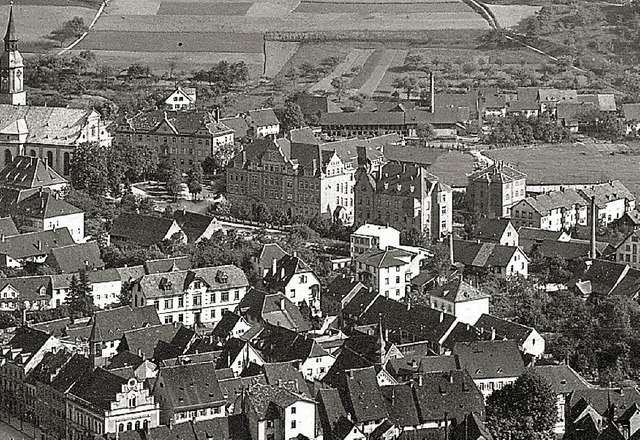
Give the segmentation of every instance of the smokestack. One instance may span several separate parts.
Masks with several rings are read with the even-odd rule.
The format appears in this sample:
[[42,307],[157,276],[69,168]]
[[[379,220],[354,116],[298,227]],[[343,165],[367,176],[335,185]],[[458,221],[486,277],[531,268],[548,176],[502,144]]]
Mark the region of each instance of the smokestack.
[[435,112],[435,76],[434,72],[430,72],[430,112],[433,113]]
[[591,196],[591,221],[590,252],[590,258],[595,260],[597,256],[596,251],[596,232],[597,212],[595,200],[595,196]]
[[449,254],[451,265],[453,266],[455,262],[454,255],[454,244],[453,233],[452,231],[449,235]]
[[278,259],[274,258],[272,260],[272,275],[274,275],[275,277],[277,270],[277,260]]
[[491,330],[491,341],[495,340],[496,335],[496,331],[494,327],[492,327]]

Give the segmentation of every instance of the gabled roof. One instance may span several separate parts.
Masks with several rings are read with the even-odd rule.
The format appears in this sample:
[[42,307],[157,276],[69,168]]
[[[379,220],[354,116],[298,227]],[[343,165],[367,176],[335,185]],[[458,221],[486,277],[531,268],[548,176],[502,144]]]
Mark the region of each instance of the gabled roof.
[[[590,243],[587,241],[572,240],[568,242],[552,240],[544,240],[532,248],[543,256],[549,258],[560,257],[568,261],[580,258],[584,258],[590,256],[591,247]],[[602,255],[604,250],[608,247],[608,243],[601,243],[596,249],[598,256]]]
[[248,113],[249,120],[251,125],[255,127],[261,127],[273,125],[276,125],[280,123],[277,117],[274,112],[272,108],[264,108],[262,109],[250,110]]
[[510,225],[513,227],[509,219],[499,218],[481,218],[477,224],[473,234],[476,239],[483,241],[498,242],[502,237]]
[[145,246],[149,246],[160,243],[167,235],[172,226],[175,224],[175,220],[161,217],[156,217],[132,213],[123,213],[114,220],[112,227],[109,233],[111,237],[128,240]]
[[14,208],[17,214],[32,218],[43,220],[61,216],[83,213],[83,211],[63,200],[52,195],[50,191],[46,190],[34,193],[23,200]]
[[[264,244],[260,253],[257,260],[260,267],[271,270],[274,258],[276,261],[289,254],[283,250],[279,244],[275,243],[268,243]],[[258,274],[261,276],[263,274]]]
[[[0,172],[0,186],[4,186],[16,188],[41,188],[69,183],[65,179],[40,159],[35,157],[25,156],[16,156],[12,163],[5,166]],[[2,118],[2,114],[7,105],[0,104],[0,121]]]
[[482,418],[478,416],[474,411],[470,414],[466,415],[463,419],[457,426],[453,428],[451,435],[452,440],[493,440],[493,437],[489,431],[484,425]]
[[77,381],[84,375],[89,373],[92,370],[93,366],[90,360],[85,356],[75,353],[60,369],[51,381],[51,386],[60,392],[65,392]]
[[323,297],[330,297],[337,301],[341,301],[347,297],[348,295],[356,292],[362,289],[368,289],[365,285],[358,281],[338,275],[329,282],[323,295]]
[[590,281],[592,292],[601,295],[608,295],[621,281],[627,274],[631,268],[628,265],[604,260],[597,259],[592,261],[591,265],[581,278],[581,281]]
[[0,235],[8,236],[17,235],[19,234],[18,230],[12,218],[10,217],[2,217],[0,220]]
[[416,255],[411,252],[402,249],[392,248],[386,250],[372,249],[365,252],[356,258],[356,264],[360,263],[377,268],[387,268],[399,266],[404,266],[409,263],[401,258],[409,258],[411,260]]
[[640,103],[634,103],[632,104],[622,104],[622,110],[623,116],[627,122],[636,121],[640,122]]
[[211,363],[190,363],[186,364],[173,366],[166,366],[160,369],[159,376],[155,384],[164,384],[163,388],[166,398],[177,413],[181,408],[200,408],[218,404],[222,405],[225,401],[215,373],[215,366]]
[[354,369],[346,371],[346,374],[342,376],[344,381],[338,388],[341,398],[346,410],[351,414],[353,420],[358,423],[364,423],[383,419],[388,417],[387,405],[378,385],[376,372],[373,367],[365,367],[367,368]]
[[482,314],[475,324],[475,327],[486,330],[492,329],[495,330],[496,338],[500,339],[515,340],[519,345],[523,344],[535,329],[488,314]]
[[314,339],[282,327],[270,325],[266,325],[263,331],[253,339],[252,343],[262,354],[265,359],[274,362],[285,362],[298,360],[304,362],[309,358],[316,357],[330,356],[328,352],[319,345]]
[[577,192],[571,189],[564,189],[560,191],[554,191],[527,198],[520,202],[528,204],[538,213],[543,216],[548,215],[552,210],[561,209],[571,209],[576,206],[584,206],[588,205],[588,201]]
[[472,173],[467,176],[469,181],[507,182],[512,182],[527,178],[525,174],[517,170],[513,167],[500,161],[495,161],[494,164],[485,168]]
[[484,413],[484,399],[468,372],[463,370],[452,370],[447,372],[431,373],[422,373],[422,385],[414,383],[414,389],[422,423],[442,420],[445,411],[450,420],[460,423],[469,412]]
[[311,268],[302,260],[296,256],[287,254],[277,261],[275,274],[271,271],[263,278],[266,285],[275,290],[283,289],[295,275],[312,272]]
[[591,103],[596,106],[598,110],[602,111],[611,112],[616,112],[617,110],[616,102],[614,94],[579,94],[576,99],[580,102],[586,102]]
[[294,364],[293,362],[275,362],[273,363],[266,363],[262,366],[264,370],[264,374],[266,379],[267,384],[286,388],[292,392],[301,394],[307,397],[311,397],[307,388],[305,380],[302,374]]
[[452,302],[458,302],[471,301],[490,297],[490,295],[484,293],[477,288],[466,282],[461,277],[457,277],[442,286],[437,286],[434,290],[430,292],[430,295],[442,298]]
[[416,426],[421,425],[418,409],[413,394],[413,390],[410,383],[403,383],[405,384],[392,385],[380,387],[380,390],[385,399],[389,415],[389,419],[394,425],[399,427]]
[[83,141],[82,131],[90,117],[96,114],[92,111],[60,107],[38,106],[18,106],[7,104],[0,104],[0,130],[20,120],[24,120],[28,133],[27,143],[34,144],[43,143],[49,145],[74,146],[79,142]]
[[5,278],[0,279],[0,290],[4,290],[9,285],[19,293],[19,301],[23,302],[27,301],[31,302],[44,300],[48,301],[51,297],[52,293],[51,276],[29,276],[25,277]]
[[242,316],[248,316],[257,321],[263,321],[269,324],[282,327],[299,332],[304,332],[311,329],[310,323],[305,320],[297,306],[292,303],[286,296],[281,293],[270,294],[252,287],[241,300],[236,309]]
[[304,115],[319,115],[323,113],[341,113],[343,110],[326,96],[317,96],[304,93],[296,95],[295,102],[300,106],[301,110]]
[[217,220],[213,217],[206,215],[183,210],[177,210],[173,212],[174,219],[186,235],[189,243],[194,243],[203,236],[205,232],[212,224],[217,225],[218,224]]
[[565,89],[543,88],[539,88],[538,91],[538,98],[540,102],[554,102],[573,101],[577,101],[577,91],[572,89]]
[[615,419],[623,415],[626,410],[634,403],[640,404],[640,393],[635,387],[625,387],[623,388],[597,388],[577,389],[571,392],[567,400],[567,405],[573,410],[576,404],[583,400],[599,414],[606,417],[613,413]]
[[111,403],[115,401],[117,394],[122,392],[122,386],[127,383],[127,379],[102,368],[97,368],[81,377],[70,389],[70,394],[74,395],[88,402],[100,410],[111,410]]
[[535,366],[535,371],[545,379],[550,385],[556,394],[566,394],[578,389],[587,389],[592,387],[590,384],[568,365],[564,364],[558,365],[545,365]]
[[527,256],[516,246],[505,246],[492,243],[480,243],[472,241],[458,240],[454,240],[454,258],[456,263],[461,263],[466,266],[485,267],[506,267],[517,252],[521,252],[524,258]]
[[[341,431],[341,425],[346,421],[348,421],[348,416],[340,397],[338,390],[333,388],[320,388],[318,392],[316,399],[318,401],[319,417],[324,433],[333,433],[333,431]],[[349,431],[353,428],[352,422]],[[340,439],[345,437],[337,436]],[[333,437],[336,438],[335,434]]]
[[493,340],[495,341],[460,342],[455,344],[452,353],[458,357],[461,368],[466,369],[473,379],[496,378],[509,378],[518,377],[524,370],[524,363],[521,356],[516,342],[507,340],[503,341]]
[[145,275],[137,282],[140,287],[140,291],[147,299],[154,298],[161,298],[167,296],[174,296],[180,294],[186,290],[192,282],[199,281],[205,284],[212,290],[217,291],[244,287],[248,287],[249,284],[245,274],[241,269],[233,265],[224,265],[226,266],[207,267],[188,270],[181,270],[163,273]]
[[234,117],[229,117],[220,119],[220,123],[221,122],[235,132],[235,136],[237,139],[245,137],[248,135],[249,126],[244,118],[240,116],[236,116]]
[[614,180],[607,183],[597,184],[577,191],[588,201],[590,201],[592,197],[595,197],[595,203],[598,208],[604,208],[609,203],[618,200],[624,199],[630,201],[635,201],[635,196],[618,180]]
[[50,250],[47,260],[47,265],[55,269],[60,273],[76,273],[82,270],[91,271],[104,268],[105,264],[101,257],[100,249],[95,241],[91,241],[84,243],[74,244],[67,246],[56,247]]
[[197,133],[218,136],[234,132],[227,125],[222,122],[215,122],[214,116],[208,112],[200,110],[182,111],[153,110],[151,111],[141,112],[136,115],[125,120],[124,125],[129,129],[139,133],[153,134],[164,125],[173,133],[180,135],[194,135]]
[[95,312],[91,322],[93,327],[91,337],[92,341],[112,341],[119,340],[126,331],[147,326],[155,325],[159,325],[160,323],[155,307],[152,305],[134,308],[130,306],[124,306],[106,310],[102,310]]
[[8,343],[8,347],[12,349],[21,349],[22,353],[34,355],[48,342],[51,337],[50,335],[42,331],[30,328],[31,327],[22,326],[18,327],[14,335]]
[[264,385],[260,383],[256,383],[247,388],[246,395],[258,415],[258,420],[263,420],[267,417],[270,406],[275,405],[284,410],[296,402],[303,401],[316,404],[312,400],[283,388],[270,385]]
[[[161,325],[149,326],[125,331],[122,338],[124,345],[121,345],[122,349],[126,349],[135,354],[144,358],[155,359],[157,354],[158,346],[161,342],[170,345],[180,330],[188,332],[193,338],[194,332],[181,325],[167,324]],[[178,355],[183,354],[187,347],[184,346],[180,347],[175,347],[178,351]]]
[[67,228],[60,228],[55,230],[50,230],[28,233],[7,237],[2,242],[0,239],[0,254],[9,256],[14,259],[22,259],[35,256],[42,256],[47,254],[54,248],[76,244],[75,243]]
[[189,256],[180,256],[169,258],[144,261],[144,274],[151,275],[149,274],[154,274],[170,272],[178,270],[187,270],[193,268]]

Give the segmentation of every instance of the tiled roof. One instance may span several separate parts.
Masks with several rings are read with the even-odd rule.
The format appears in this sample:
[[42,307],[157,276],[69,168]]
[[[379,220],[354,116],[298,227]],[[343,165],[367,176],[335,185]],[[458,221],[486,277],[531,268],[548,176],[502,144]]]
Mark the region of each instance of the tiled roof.
[[169,272],[177,270],[187,270],[193,268],[189,256],[178,256],[178,257],[150,260],[145,261],[144,265],[144,273],[148,275]]
[[[574,240],[567,242],[551,240],[544,240],[534,247],[535,251],[548,258],[560,257],[566,260],[572,260],[589,256],[591,249],[590,243],[586,241],[574,241]],[[602,255],[598,248],[597,251],[598,255]]]
[[84,356],[76,353],[71,358],[61,369],[51,381],[51,386],[55,389],[61,392],[67,392],[71,386],[84,375],[89,373],[92,370],[93,366],[90,360]]
[[480,180],[492,182],[512,182],[526,178],[525,174],[517,170],[510,165],[497,161],[492,165],[483,169],[473,173],[468,176],[469,181],[476,181]]
[[253,288],[251,288],[238,304],[237,310],[243,316],[248,316],[257,321],[263,321],[272,325],[281,326],[294,331],[303,332],[311,329],[310,323],[305,320],[297,306],[292,303],[286,296],[281,293],[270,294],[266,292]]
[[148,299],[157,298],[161,298],[165,296],[174,296],[183,293],[193,281],[200,280],[212,289],[217,291],[244,287],[248,287],[249,284],[245,274],[241,269],[233,265],[226,265],[224,266],[208,267],[189,270],[145,275],[138,281],[140,288],[140,292]]
[[196,213],[184,210],[176,210],[174,213],[174,219],[186,235],[189,243],[193,243],[200,239],[210,225],[219,223],[215,218],[207,215]]
[[18,230],[12,218],[10,217],[2,217],[0,220],[0,235],[8,236],[15,235],[19,234]]
[[[268,243],[263,245],[262,249],[258,258],[258,265],[264,268],[272,269],[272,264],[274,259],[279,260],[286,255],[289,255],[276,243]],[[263,274],[258,274],[261,276]]]
[[274,290],[283,289],[295,275],[299,274],[312,272],[311,268],[301,259],[297,256],[286,254],[277,261],[275,275],[271,270],[264,278],[265,284]]
[[121,278],[122,282],[129,282],[139,279],[146,274],[145,269],[143,265],[139,265],[137,266],[121,267],[116,269]]
[[544,230],[536,228],[528,227],[520,227],[518,230],[519,239],[540,241],[545,240],[557,240],[563,235],[563,231],[552,231]]
[[579,94],[577,98],[579,102],[586,102],[591,103],[596,106],[600,111],[613,112],[617,111],[615,96],[614,94]]
[[518,112],[539,110],[539,105],[534,98],[534,100],[523,100],[517,99],[519,100],[511,101],[509,102],[507,108],[507,112],[514,112],[512,113]]
[[392,385],[380,387],[380,390],[385,399],[389,415],[389,419],[394,425],[399,427],[414,426],[420,425],[420,419],[413,393],[412,387],[410,383],[403,383],[405,384]]
[[317,96],[304,93],[296,95],[295,101],[300,107],[303,114],[306,115],[318,116],[323,113],[341,113],[343,110],[326,96]]
[[204,133],[214,135],[222,135],[233,131],[222,122],[216,123],[213,117],[209,112],[197,110],[189,111],[176,111],[155,110],[147,112],[142,112],[133,117],[126,120],[128,127],[135,132],[152,134],[164,123],[168,124],[171,130],[178,135],[194,135],[198,133]]
[[624,413],[633,403],[640,404],[640,392],[634,387],[626,387],[622,388],[583,388],[572,391],[567,399],[567,406],[573,408],[582,398],[602,416],[607,416],[613,414],[616,419],[624,414]]
[[97,341],[112,341],[119,340],[126,331],[150,325],[159,325],[160,323],[155,307],[152,305],[134,308],[130,306],[124,306],[106,310],[97,311],[92,318],[92,340]]
[[345,277],[338,275],[330,281],[326,288],[326,290],[323,294],[323,298],[330,297],[337,301],[341,301],[348,295],[356,290],[364,289],[368,288],[365,285],[358,281]]
[[117,394],[122,392],[122,386],[127,383],[127,379],[102,368],[98,368],[81,377],[71,388],[70,393],[83,399],[101,410],[111,410],[111,402],[115,401]]
[[567,123],[575,123],[582,122],[582,120],[584,113],[592,109],[596,108],[593,103],[585,102],[558,102],[556,109],[556,115],[558,120]]
[[22,126],[26,125],[28,132],[27,142],[31,144],[39,144],[37,143],[73,146],[79,141],[84,127],[91,112],[85,110],[62,107],[34,106],[17,106],[6,104],[0,104],[0,130],[4,130],[22,120]]
[[467,370],[473,379],[496,378],[507,378],[518,377],[524,370],[524,364],[517,345],[516,341],[495,341],[460,342],[455,344],[453,350],[453,354],[458,356],[460,367]]
[[471,241],[459,240],[454,240],[454,256],[455,262],[464,264],[465,266],[486,267],[505,267],[511,260],[514,253],[518,252],[519,248],[515,246],[505,246],[492,243],[480,243]]
[[590,201],[592,197],[595,197],[595,203],[598,208],[604,208],[608,203],[616,200],[625,199],[631,201],[635,201],[635,196],[618,180],[614,180],[607,183],[597,184],[590,187],[584,188],[577,191],[588,201]]
[[294,364],[294,362],[276,362],[274,363],[266,363],[262,366],[264,370],[265,377],[268,384],[283,387],[289,390],[306,396],[307,397],[311,397],[304,378],[302,374]]
[[[118,282],[122,280],[116,268],[109,268],[111,269],[95,270],[91,270],[87,272],[87,276],[90,283],[97,283]],[[66,278],[69,279],[69,277]]]
[[251,125],[257,127],[262,127],[272,125],[276,125],[280,123],[274,112],[272,108],[265,108],[263,109],[250,110],[248,113]]
[[352,415],[352,420],[358,423],[364,423],[372,421],[376,421],[388,417],[388,412],[385,400],[378,386],[376,372],[373,367],[367,367],[365,368],[348,370],[344,376],[344,383],[338,388],[341,398],[346,410]]
[[44,346],[51,336],[45,332],[24,326],[18,327],[8,344],[11,349],[21,349],[22,353],[34,355]]
[[235,138],[242,138],[248,136],[249,126],[244,118],[240,116],[235,117],[221,118],[220,120],[224,125],[228,127],[235,132]]
[[315,135],[312,129],[308,127],[294,129],[289,131],[288,137],[291,143],[303,144],[314,145],[320,145],[322,142]]
[[508,227],[511,223],[509,219],[497,218],[480,218],[473,233],[474,237],[482,241],[498,242],[502,237]]
[[336,429],[341,420],[347,419],[347,413],[342,403],[338,390],[333,388],[322,388],[318,390],[317,400],[319,404],[318,406],[320,419],[324,432],[328,433]]
[[215,366],[210,363],[197,363],[174,366],[165,366],[160,371],[157,384],[162,384],[164,389],[166,398],[175,411],[180,411],[180,408],[198,408],[205,407],[215,404],[224,404],[224,398],[215,373]]
[[626,121],[636,121],[640,122],[640,103],[636,103],[632,104],[622,104],[622,110],[623,116]]
[[421,199],[423,193],[429,193],[436,190],[445,191],[451,190],[448,186],[443,184],[438,177],[428,172],[424,166],[413,164],[407,164],[395,162],[389,162],[383,166],[381,176],[377,179],[374,187],[376,192],[396,196],[402,196],[408,198],[404,203],[403,207],[408,213],[412,213],[415,208],[414,204],[417,203],[413,199]]
[[154,359],[155,350],[159,342],[170,343],[176,335],[181,326],[170,324],[164,324],[139,328],[125,331],[122,338],[124,346],[127,350],[144,358]]
[[564,364],[558,365],[545,365],[535,366],[535,371],[547,381],[556,394],[566,394],[578,389],[587,389],[592,387],[589,383],[569,366]]
[[590,281],[593,293],[607,296],[613,288],[622,280],[629,270],[629,266],[619,263],[597,259],[592,261],[592,264],[581,278],[581,281]]
[[0,279],[0,290],[3,290],[6,286],[10,286],[18,292],[20,301],[34,301],[49,300],[52,294],[51,277],[49,276],[29,276],[25,277],[5,278]]
[[16,207],[16,213],[24,216],[43,220],[55,217],[83,213],[82,210],[67,202],[52,195],[49,191],[45,190],[40,192],[35,193],[18,203]]
[[564,90],[549,88],[539,88],[538,91],[538,97],[539,101],[544,102],[554,102],[573,101],[577,101],[577,90]]
[[414,383],[414,389],[422,423],[438,421],[442,420],[444,411],[448,414],[449,419],[458,423],[462,422],[465,416],[471,412],[484,414],[484,398],[474,383],[471,376],[465,370],[452,370],[447,372],[431,373],[422,374],[422,385]]
[[400,126],[415,125],[423,123],[440,124],[455,124],[468,119],[468,114],[465,118],[464,112],[459,112],[464,108],[443,108],[434,113],[418,110],[409,110],[405,112],[357,112],[335,113],[327,113],[320,116],[320,125],[325,126],[338,126],[363,125],[368,126],[391,125]]
[[313,402],[307,398],[280,387],[256,383],[247,388],[247,396],[258,416],[258,420],[264,420],[267,415],[267,411],[270,405],[273,404],[283,409],[287,408],[291,405],[299,401]]
[[67,228],[58,228],[60,229],[28,233],[7,237],[2,242],[0,239],[0,254],[8,255],[14,259],[20,259],[48,254],[53,248],[72,245],[75,243]]
[[101,257],[100,249],[95,241],[58,247],[51,249],[46,264],[62,273],[75,273],[84,270],[92,270],[104,268],[105,264]]
[[371,289],[360,289],[356,294],[343,308],[343,312],[346,316],[350,316],[359,317],[370,307],[378,296],[378,294],[375,290]]
[[360,263],[377,268],[386,268],[406,265],[408,263],[400,258],[409,257],[411,260],[415,255],[403,249],[393,249],[384,250],[372,249],[367,251],[360,255],[356,259],[356,264],[360,264]]
[[112,227],[109,233],[111,237],[128,240],[147,246],[160,243],[166,236],[175,221],[171,219],[163,218],[131,213],[123,213],[114,220]]
[[471,301],[490,297],[490,295],[484,293],[477,288],[466,282],[460,277],[456,277],[456,278],[441,286],[437,286],[434,290],[430,292],[430,295],[436,296],[452,302],[458,302]]
[[121,351],[116,354],[110,358],[106,367],[107,370],[124,368],[125,367],[132,367],[137,369],[144,361],[143,358],[127,350],[125,351]]
[[263,331],[256,337],[252,341],[253,346],[260,351],[265,359],[274,362],[286,362],[298,360],[304,362],[309,358],[316,357],[329,356],[329,353],[320,346],[314,339],[282,327],[270,325],[266,325]]
[[72,321],[69,317],[63,318],[41,322],[30,325],[30,327],[35,329],[40,330],[53,336],[59,337],[63,335],[66,328]]
[[464,416],[462,421],[460,421],[458,425],[453,428],[451,435],[452,440],[495,440],[489,431],[484,425],[482,418],[478,416],[474,411],[473,413]]
[[501,339],[514,340],[521,346],[534,330],[533,328],[503,319],[487,314],[482,314],[474,326],[484,330],[494,329],[496,334],[496,338]]
[[221,339],[225,339],[230,336],[232,330],[240,319],[242,319],[239,315],[233,312],[229,311],[225,311],[222,316],[221,320],[217,324],[213,330],[211,334],[216,337]]

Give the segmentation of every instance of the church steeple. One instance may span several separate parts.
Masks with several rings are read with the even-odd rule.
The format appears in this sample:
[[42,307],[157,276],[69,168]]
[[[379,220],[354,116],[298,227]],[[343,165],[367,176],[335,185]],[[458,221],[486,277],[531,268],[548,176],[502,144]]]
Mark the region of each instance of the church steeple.
[[23,63],[23,59],[17,47],[18,40],[13,15],[13,2],[12,0],[9,15],[6,33],[4,37],[4,52],[0,60],[0,103],[4,104],[21,105],[26,105],[26,95],[23,85],[23,71],[24,67]]
[[12,51],[17,51],[17,45],[18,39],[16,34],[14,22],[13,17],[13,0],[12,0],[10,8],[8,24],[6,33],[4,37],[4,48],[5,52]]

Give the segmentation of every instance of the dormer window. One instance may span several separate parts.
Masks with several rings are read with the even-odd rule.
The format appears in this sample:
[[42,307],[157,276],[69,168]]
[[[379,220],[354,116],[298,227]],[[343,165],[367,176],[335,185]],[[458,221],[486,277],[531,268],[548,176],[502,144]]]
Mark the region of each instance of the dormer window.
[[220,270],[216,273],[216,281],[222,284],[226,284],[228,280],[228,275],[224,272]]

